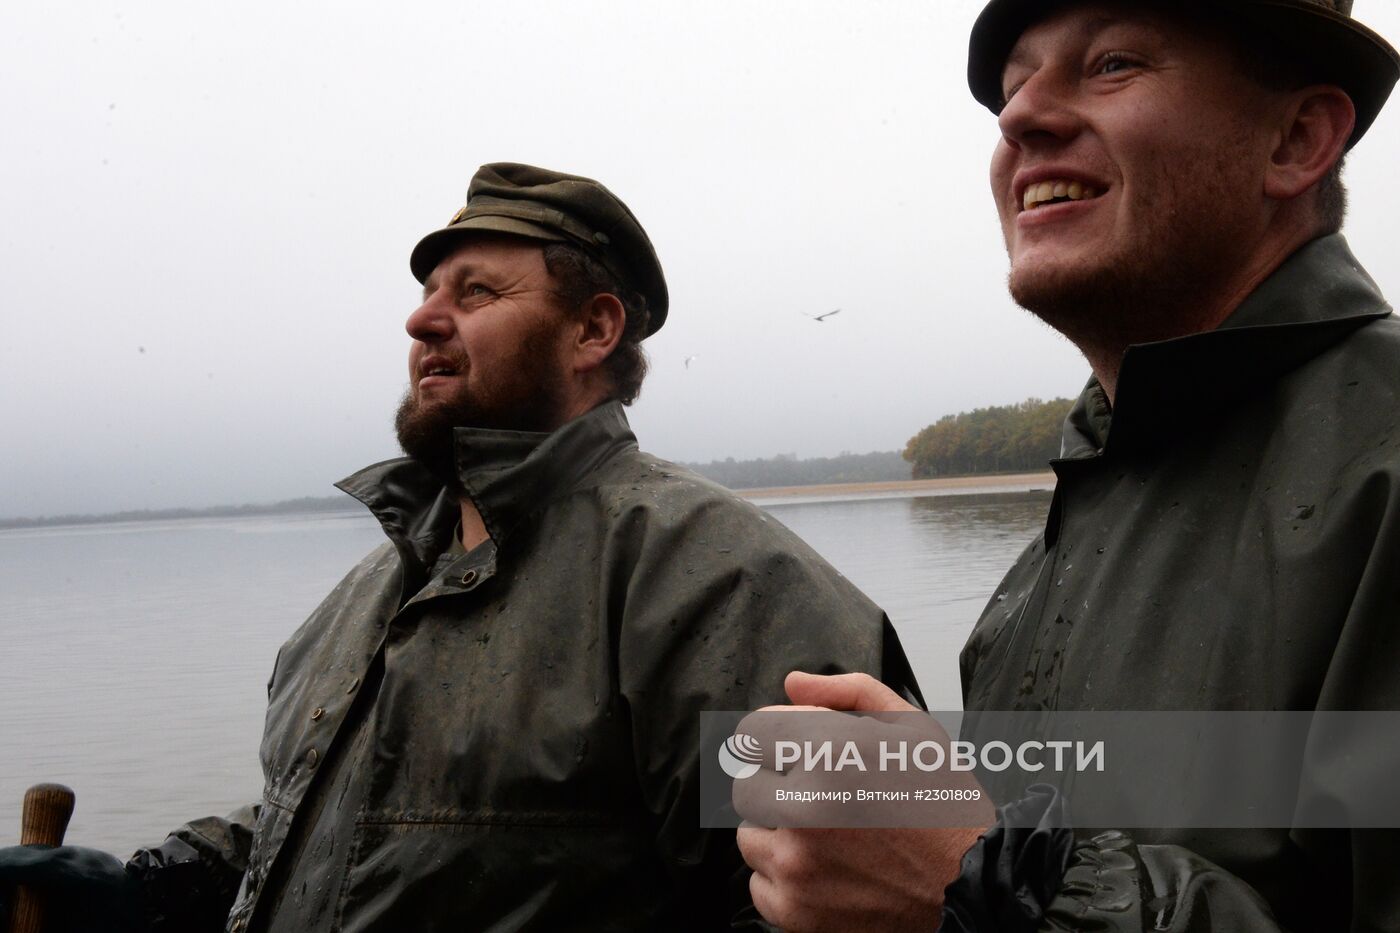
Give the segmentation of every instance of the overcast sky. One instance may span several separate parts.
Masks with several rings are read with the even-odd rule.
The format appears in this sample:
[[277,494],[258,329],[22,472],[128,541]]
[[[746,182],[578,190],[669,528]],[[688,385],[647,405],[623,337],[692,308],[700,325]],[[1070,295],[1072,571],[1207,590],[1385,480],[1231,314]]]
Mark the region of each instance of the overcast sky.
[[[413,243],[454,214],[479,163],[517,160],[599,178],[627,201],[649,231],[667,271],[673,305],[666,327],[648,343],[654,369],[630,417],[645,449],[678,460],[897,449],[938,416],[972,407],[1078,393],[1088,370],[1071,346],[1013,306],[1004,293],[1005,258],[985,177],[996,122],[969,97],[964,80],[966,36],[981,2],[604,2],[384,4],[8,2],[0,6],[0,206],[0,300],[5,318],[0,350],[0,517],[221,504],[332,494],[330,482],[370,462],[398,454],[389,422],[406,383],[404,321],[419,293],[406,264]],[[1400,115],[1387,111],[1351,159],[1352,247],[1390,294],[1400,294],[1395,246]],[[1400,4],[1369,0],[1358,11],[1382,33],[1400,39]],[[802,316],[844,309],[823,324]]]

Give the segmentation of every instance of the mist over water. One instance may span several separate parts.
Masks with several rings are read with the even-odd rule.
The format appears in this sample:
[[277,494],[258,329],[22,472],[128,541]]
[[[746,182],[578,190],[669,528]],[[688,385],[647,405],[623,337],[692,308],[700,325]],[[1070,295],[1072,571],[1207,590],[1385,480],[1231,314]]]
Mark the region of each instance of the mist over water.
[[[0,532],[0,845],[17,841],[21,795],[32,782],[57,781],[73,786],[79,797],[68,840],[125,855],[139,845],[158,843],[170,829],[191,818],[224,813],[258,798],[262,784],[258,755],[268,680],[278,647],[357,560],[384,540],[376,522],[366,514],[342,514],[127,523]],[[798,533],[887,611],[898,630],[931,708],[960,709],[957,656],[968,632],[1003,573],[1041,526],[1049,493],[1030,493],[763,503],[772,515]]]

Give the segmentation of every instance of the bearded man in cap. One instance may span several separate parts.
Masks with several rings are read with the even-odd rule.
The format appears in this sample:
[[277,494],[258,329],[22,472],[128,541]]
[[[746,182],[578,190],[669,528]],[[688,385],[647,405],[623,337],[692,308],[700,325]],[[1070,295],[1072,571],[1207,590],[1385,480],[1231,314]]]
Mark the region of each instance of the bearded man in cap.
[[[1400,324],[1339,233],[1345,204],[1340,162],[1371,125],[1400,74],[1394,49],[1355,20],[1344,0],[1227,0],[1173,3],[992,0],[972,30],[969,71],[971,91],[1000,121],[990,179],[1008,250],[1012,297],[1077,343],[1095,373],[1065,423],[1057,487],[1044,532],[1023,554],[989,602],[961,657],[967,710],[1400,710]],[[853,832],[741,828],[740,843],[752,867],[755,903],[769,919],[792,931],[963,930],[1400,931],[1400,831],[1362,828],[1223,830],[1066,830],[1054,794],[1011,801],[990,828]],[[909,709],[871,678],[792,675],[787,686],[792,702],[844,709]],[[1309,747],[1313,800],[1344,800],[1347,784],[1377,759],[1375,746],[1347,737]],[[1370,735],[1393,753],[1398,737]]]
[[639,450],[622,408],[638,394],[646,366],[639,343],[664,324],[669,301],[660,263],[642,226],[615,194],[591,179],[515,164],[493,164],[476,173],[464,209],[413,249],[410,268],[424,287],[422,304],[407,319],[410,387],[396,418],[405,458],[374,465],[338,484],[373,512],[389,540],[353,569],[280,651],[272,674],[262,756],[266,785],[260,805],[230,819],[197,820],[122,865],[89,849],[0,853],[7,881],[65,883],[83,896],[56,901],[58,910],[98,910],[109,929],[125,918],[153,930],[381,931],[714,929],[757,924],[733,834],[699,829],[699,712],[752,707],[781,699],[782,676],[794,664],[832,671],[874,669],[913,698],[918,693],[884,614],[791,533],[724,489]]

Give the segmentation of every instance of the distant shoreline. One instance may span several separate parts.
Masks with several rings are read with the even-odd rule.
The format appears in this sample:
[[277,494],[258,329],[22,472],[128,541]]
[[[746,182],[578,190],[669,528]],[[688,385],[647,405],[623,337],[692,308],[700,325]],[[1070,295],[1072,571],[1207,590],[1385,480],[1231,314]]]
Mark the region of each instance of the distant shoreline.
[[31,518],[0,519],[0,531],[70,526],[217,518],[262,517],[292,514],[324,513],[329,514],[363,510],[359,503],[346,495],[325,497],[305,497],[273,503],[195,508],[175,508],[136,510],[98,514],[72,514]]
[[1052,471],[1031,473],[1005,474],[982,474],[914,480],[815,484],[811,485],[738,489],[733,491],[745,499],[795,499],[840,496],[858,496],[887,494],[934,495],[965,491],[1026,491],[1043,488],[1048,490],[1054,487],[1057,478]]
[[[1037,473],[983,474],[915,480],[895,480],[734,489],[744,499],[783,501],[819,498],[889,496],[945,495],[979,491],[995,492],[1053,488],[1056,476],[1049,471]],[[55,527],[189,519],[259,517],[289,514],[358,512],[362,507],[348,496],[310,497],[274,503],[219,507],[158,509],[87,515],[68,515],[32,518],[0,519],[0,531]]]

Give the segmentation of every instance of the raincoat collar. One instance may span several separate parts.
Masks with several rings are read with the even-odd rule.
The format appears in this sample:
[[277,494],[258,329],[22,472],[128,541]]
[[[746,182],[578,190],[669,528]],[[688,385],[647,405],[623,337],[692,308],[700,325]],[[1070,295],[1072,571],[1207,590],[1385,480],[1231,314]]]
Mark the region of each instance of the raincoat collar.
[[[491,538],[499,548],[520,521],[553,500],[576,489],[597,466],[620,449],[637,445],[620,402],[608,402],[548,433],[459,428],[454,433],[459,479],[480,513]],[[415,460],[404,457],[373,464],[334,485],[369,507],[393,542],[406,546],[422,567],[430,566],[449,545],[460,514],[457,498]]]
[[460,479],[481,515],[489,533],[499,546],[520,520],[544,507],[548,502],[574,491],[598,466],[621,450],[638,446],[620,402],[613,400],[569,422],[550,434],[457,428],[455,436]]
[[1288,371],[1317,356],[1361,326],[1391,313],[1378,287],[1353,256],[1342,234],[1334,234],[1311,241],[1293,254],[1215,330],[1159,342],[1130,346],[1123,357],[1115,406],[1111,408],[1099,380],[1091,378],[1064,424],[1061,460],[1087,459],[1109,450],[1123,450],[1163,443],[1183,430],[1209,421],[1213,410],[1269,386]]

